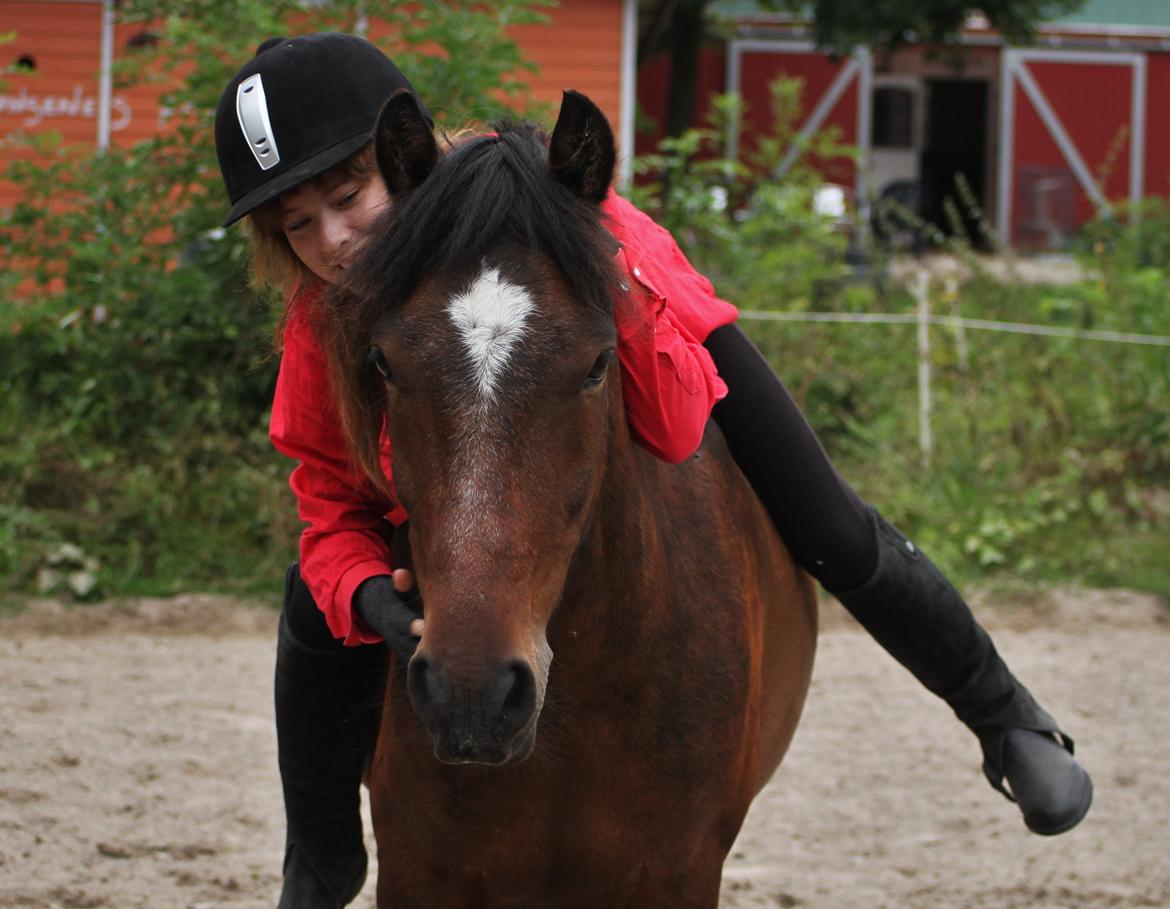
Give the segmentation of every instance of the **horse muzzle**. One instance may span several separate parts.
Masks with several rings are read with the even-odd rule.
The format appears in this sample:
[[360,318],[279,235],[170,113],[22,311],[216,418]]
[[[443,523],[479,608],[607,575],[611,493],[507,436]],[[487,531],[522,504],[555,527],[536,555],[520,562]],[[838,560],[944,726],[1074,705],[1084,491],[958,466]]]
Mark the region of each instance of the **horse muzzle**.
[[408,692],[413,707],[429,736],[437,759],[448,764],[472,763],[498,765],[517,763],[530,755],[535,745],[537,719],[543,699],[544,679],[539,679],[527,659],[511,659],[493,667],[480,669],[473,673],[455,673],[435,657],[419,650],[411,660],[408,670]]

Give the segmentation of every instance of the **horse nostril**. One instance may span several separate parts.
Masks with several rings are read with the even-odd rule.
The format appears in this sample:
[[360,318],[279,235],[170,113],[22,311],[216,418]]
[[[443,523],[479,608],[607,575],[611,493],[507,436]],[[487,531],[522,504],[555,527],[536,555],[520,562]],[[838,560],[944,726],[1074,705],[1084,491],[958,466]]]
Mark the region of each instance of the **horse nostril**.
[[536,685],[534,675],[528,663],[518,660],[512,662],[504,671],[500,680],[500,690],[505,691],[500,710],[500,721],[506,728],[517,732],[528,724],[536,708]]
[[431,695],[428,674],[430,668],[429,663],[425,656],[416,652],[409,664],[407,672],[407,687],[410,700],[417,714],[421,717],[429,706]]

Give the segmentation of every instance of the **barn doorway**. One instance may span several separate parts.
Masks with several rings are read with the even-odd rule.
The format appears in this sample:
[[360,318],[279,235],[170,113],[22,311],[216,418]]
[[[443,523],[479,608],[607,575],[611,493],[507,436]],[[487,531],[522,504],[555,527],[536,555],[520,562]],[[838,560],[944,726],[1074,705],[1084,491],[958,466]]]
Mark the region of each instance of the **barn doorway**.
[[971,197],[982,208],[985,204],[988,146],[989,82],[980,80],[926,79],[925,84],[925,112],[921,161],[922,215],[946,234],[956,234],[956,226],[945,212],[945,200],[952,199],[958,206],[962,222],[961,231],[978,247],[986,246],[969,205],[963,201],[956,185],[956,176],[962,175],[971,191]]

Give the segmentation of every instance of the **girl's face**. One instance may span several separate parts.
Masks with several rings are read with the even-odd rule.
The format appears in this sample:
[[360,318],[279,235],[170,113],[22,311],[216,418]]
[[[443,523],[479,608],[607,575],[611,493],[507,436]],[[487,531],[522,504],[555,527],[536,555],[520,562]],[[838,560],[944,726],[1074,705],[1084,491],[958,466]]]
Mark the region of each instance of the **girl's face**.
[[339,280],[359,249],[368,227],[389,201],[383,181],[376,171],[364,178],[346,178],[341,176],[323,183],[305,182],[284,193],[280,198],[280,226],[294,253],[307,268],[328,285]]

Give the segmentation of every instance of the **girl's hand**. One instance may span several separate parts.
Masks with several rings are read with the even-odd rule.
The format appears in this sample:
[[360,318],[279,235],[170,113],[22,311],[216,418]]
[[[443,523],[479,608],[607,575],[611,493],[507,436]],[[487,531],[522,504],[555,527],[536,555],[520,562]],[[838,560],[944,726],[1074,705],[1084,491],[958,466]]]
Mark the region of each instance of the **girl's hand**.
[[353,600],[354,612],[371,630],[381,636],[388,646],[404,663],[410,660],[419,642],[423,624],[420,614],[422,606],[418,591],[413,585],[413,574],[400,568],[390,576],[382,575],[369,578],[358,587]]
[[[406,594],[410,592],[415,585],[413,572],[407,569],[400,568],[393,572],[392,577],[395,590],[399,593]],[[411,621],[409,628],[410,634],[416,637],[421,637],[424,629],[424,621],[420,618],[416,618]]]

